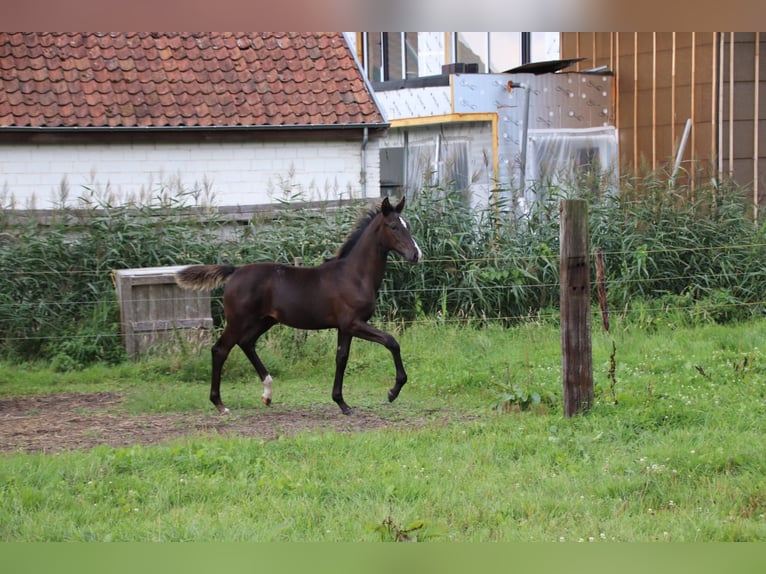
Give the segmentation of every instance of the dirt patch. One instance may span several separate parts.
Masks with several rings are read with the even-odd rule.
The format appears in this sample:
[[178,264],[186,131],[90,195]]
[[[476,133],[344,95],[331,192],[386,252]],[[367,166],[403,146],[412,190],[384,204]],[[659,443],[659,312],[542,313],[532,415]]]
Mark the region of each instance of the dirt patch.
[[276,407],[240,411],[228,416],[197,413],[134,415],[125,414],[120,406],[123,398],[119,393],[106,393],[84,394],[65,393],[56,395],[12,397],[0,400],[0,451],[49,452],[90,448],[100,445],[119,447],[134,445],[153,445],[186,436],[213,434],[242,436],[265,440],[294,435],[304,431],[327,431],[352,432],[400,426],[410,428],[422,426],[427,419],[402,421],[388,419],[372,412],[357,409],[352,416],[343,416],[334,404],[318,406],[311,409],[291,409]]

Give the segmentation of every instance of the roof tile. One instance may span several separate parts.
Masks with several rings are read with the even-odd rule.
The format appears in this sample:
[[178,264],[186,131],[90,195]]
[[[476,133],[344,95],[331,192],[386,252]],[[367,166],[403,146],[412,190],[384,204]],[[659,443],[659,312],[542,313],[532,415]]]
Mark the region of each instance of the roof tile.
[[0,33],[0,127],[43,126],[47,127],[168,126],[229,126],[340,125],[344,123],[379,125],[385,122],[341,33]]

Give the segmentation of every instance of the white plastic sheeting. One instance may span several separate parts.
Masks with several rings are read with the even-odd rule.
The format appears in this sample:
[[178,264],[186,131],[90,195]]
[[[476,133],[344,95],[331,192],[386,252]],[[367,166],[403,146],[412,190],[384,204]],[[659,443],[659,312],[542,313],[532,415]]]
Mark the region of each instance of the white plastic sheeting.
[[588,186],[591,191],[600,195],[617,192],[619,177],[618,134],[616,128],[612,126],[576,129],[530,129],[528,133],[528,142],[526,164],[524,172],[524,202],[528,204],[544,197],[554,188],[570,195],[588,191],[582,188]]

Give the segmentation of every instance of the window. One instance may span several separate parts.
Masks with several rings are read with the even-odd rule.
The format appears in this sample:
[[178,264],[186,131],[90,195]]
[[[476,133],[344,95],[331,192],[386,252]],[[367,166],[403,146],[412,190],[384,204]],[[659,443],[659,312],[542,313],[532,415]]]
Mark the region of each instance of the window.
[[411,197],[424,187],[438,185],[445,189],[463,192],[467,201],[470,196],[471,180],[468,161],[469,143],[461,139],[450,140],[439,134],[435,137],[425,139],[413,144],[409,143],[405,137],[405,147],[384,148],[380,150],[380,178],[381,196],[397,196],[404,195]]
[[380,179],[381,197],[392,196],[402,196],[405,182],[405,148],[401,147],[394,147],[390,148],[385,148],[380,150]]
[[525,63],[558,59],[560,55],[559,32],[460,32],[438,33],[396,32],[362,32],[361,37],[361,51],[363,65],[371,82],[380,82],[415,78],[421,75],[436,75],[440,73],[440,65],[458,63],[478,64],[479,73],[501,73]]
[[418,34],[414,32],[389,32],[371,33],[363,33],[363,61],[369,80],[377,82],[418,77]]
[[479,65],[479,73],[500,73],[526,63],[556,59],[560,58],[559,41],[559,33],[541,32],[455,32],[448,35],[448,52],[453,62],[468,63],[475,63]]
[[450,38],[455,50],[449,50],[454,62],[478,64],[479,73],[500,73],[522,63],[522,41],[527,33],[517,32],[458,32],[452,34]]

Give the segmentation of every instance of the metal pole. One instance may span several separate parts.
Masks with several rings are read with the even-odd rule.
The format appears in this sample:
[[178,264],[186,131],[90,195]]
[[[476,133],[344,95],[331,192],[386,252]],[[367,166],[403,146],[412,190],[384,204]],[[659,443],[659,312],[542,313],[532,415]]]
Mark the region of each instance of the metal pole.
[[676,176],[679,169],[691,130],[692,124],[692,119],[687,119],[684,131],[681,142],[678,149],[674,166],[671,176],[671,186],[674,185]]

